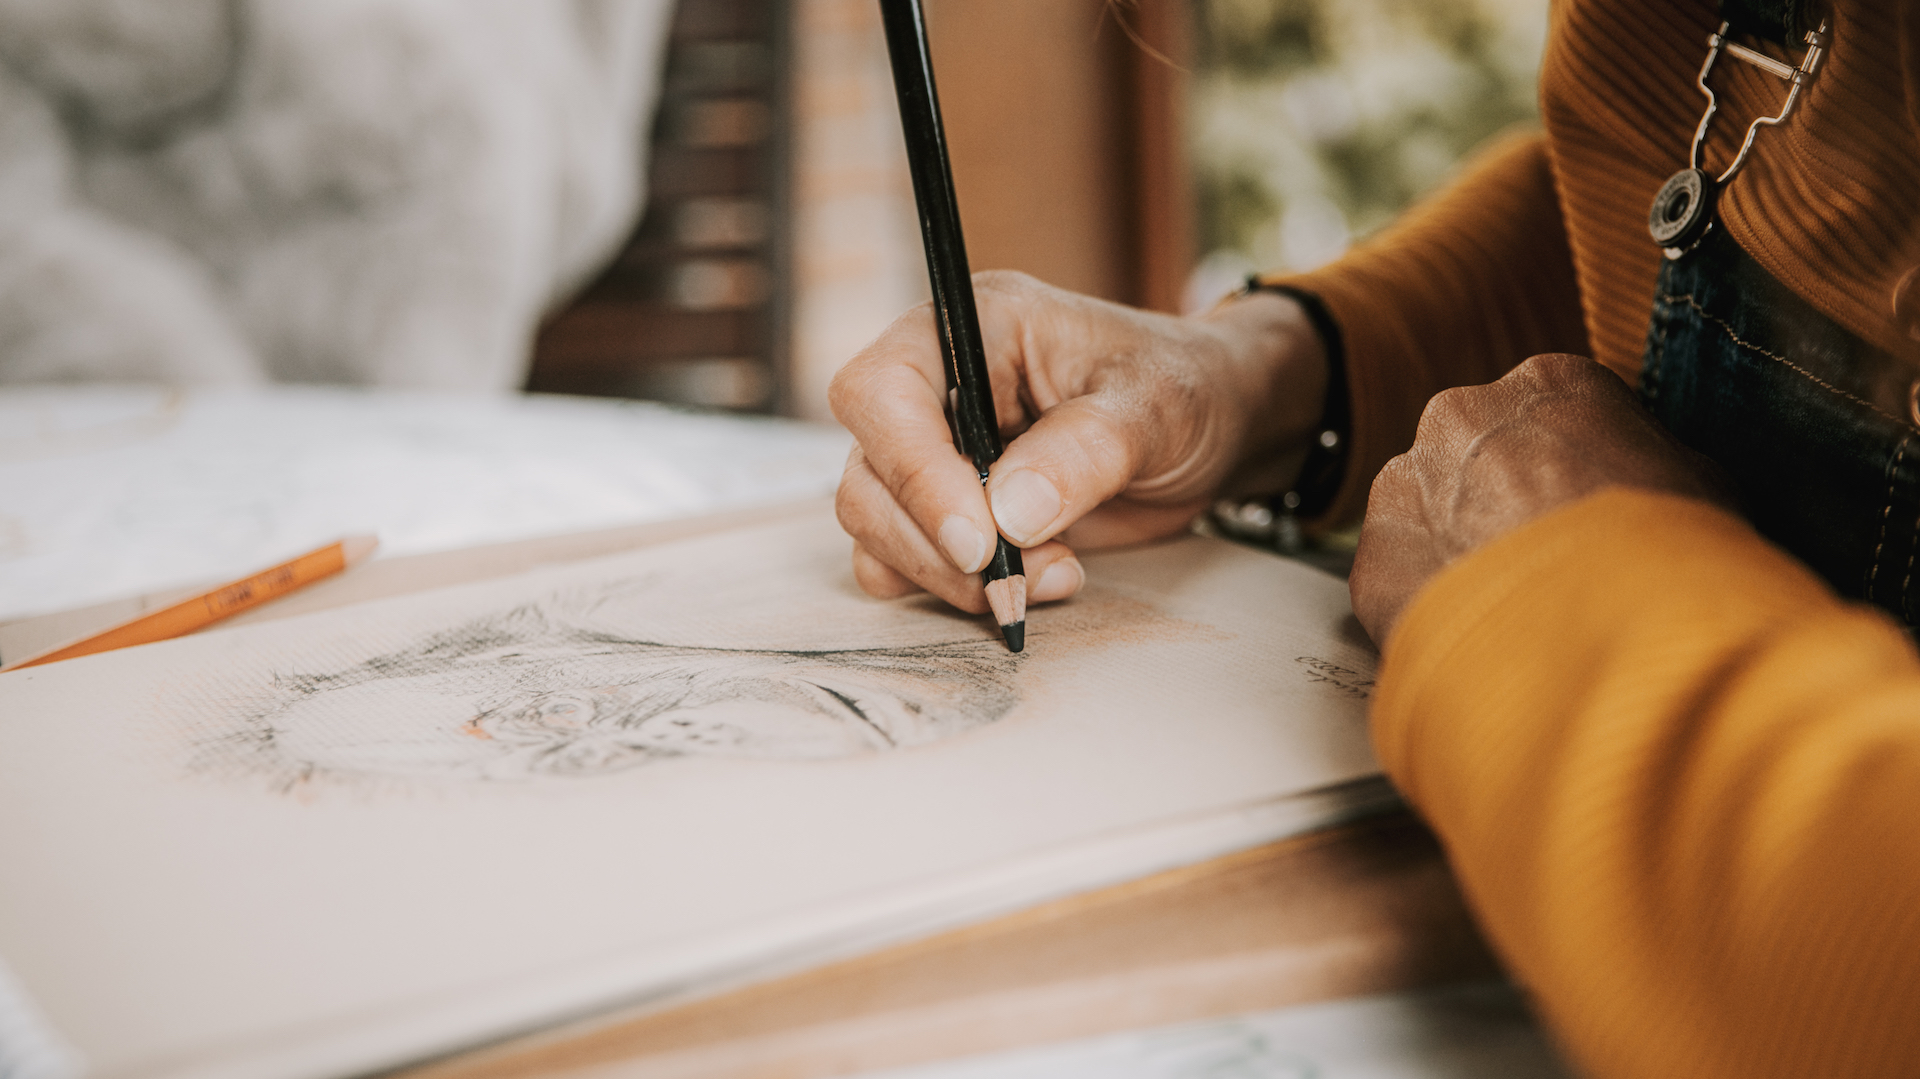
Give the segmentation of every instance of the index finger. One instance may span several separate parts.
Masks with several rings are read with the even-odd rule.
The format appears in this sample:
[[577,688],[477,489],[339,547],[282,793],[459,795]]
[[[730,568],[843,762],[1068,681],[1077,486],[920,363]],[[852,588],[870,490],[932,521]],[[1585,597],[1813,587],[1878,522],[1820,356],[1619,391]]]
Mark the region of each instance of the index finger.
[[[946,413],[947,396],[946,377],[931,306],[924,305],[902,316],[842,368],[831,383],[829,398],[834,414],[853,434],[884,489],[929,539],[935,542],[961,572],[979,572],[991,556],[996,529],[975,467],[954,445]],[[856,536],[874,555],[896,566],[884,537]]]

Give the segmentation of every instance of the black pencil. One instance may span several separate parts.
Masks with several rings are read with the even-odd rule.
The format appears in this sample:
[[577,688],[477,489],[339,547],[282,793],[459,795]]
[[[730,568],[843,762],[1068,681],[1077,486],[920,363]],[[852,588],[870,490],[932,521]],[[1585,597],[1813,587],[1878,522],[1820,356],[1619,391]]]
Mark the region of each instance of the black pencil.
[[[983,485],[1002,448],[944,136],[920,0],[879,0],[923,238],[940,339],[945,353],[950,406],[957,449],[971,459]],[[1026,588],[1020,549],[996,533],[996,552],[982,573],[988,600],[1010,651],[1020,652],[1024,644]]]

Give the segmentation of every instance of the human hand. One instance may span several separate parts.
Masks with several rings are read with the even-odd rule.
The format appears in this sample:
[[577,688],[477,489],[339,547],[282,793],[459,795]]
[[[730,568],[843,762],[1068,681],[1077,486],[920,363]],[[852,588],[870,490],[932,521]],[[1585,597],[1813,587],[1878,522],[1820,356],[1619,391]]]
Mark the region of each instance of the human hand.
[[834,413],[857,439],[837,496],[838,519],[855,540],[854,571],[864,591],[885,599],[924,589],[974,614],[988,609],[978,572],[991,556],[996,530],[1022,549],[1031,601],[1062,599],[1078,590],[1085,576],[1072,549],[1137,542],[1177,532],[1208,504],[1219,485],[1240,463],[1302,447],[1320,413],[1327,376],[1318,337],[1294,300],[1263,291],[1232,302],[1203,318],[1181,318],[1134,309],[1051,287],[1021,273],[976,273],[974,284],[998,421],[1007,443],[983,490],[972,463],[955,450],[946,417],[946,374],[930,304],[907,312],[838,373],[829,392]]
[[1713,462],[1680,444],[1637,400],[1625,383],[1605,367],[1584,357],[1553,354],[1533,357],[1493,384],[1447,390],[1428,401],[1412,449],[1388,462],[1373,483],[1350,581],[1354,612],[1375,641],[1384,646],[1402,611],[1426,582],[1448,564],[1512,529],[1608,486],[1638,487],[1735,506],[1730,490]]

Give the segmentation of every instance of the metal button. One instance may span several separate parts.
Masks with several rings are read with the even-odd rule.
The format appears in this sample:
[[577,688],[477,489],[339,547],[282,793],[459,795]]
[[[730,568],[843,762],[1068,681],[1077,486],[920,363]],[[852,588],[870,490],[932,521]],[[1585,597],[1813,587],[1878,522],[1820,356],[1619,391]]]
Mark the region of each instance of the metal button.
[[1916,427],[1920,427],[1920,379],[1916,379],[1910,387],[1908,398],[1909,422]]
[[1669,252],[1669,258],[1676,258],[1702,240],[1711,223],[1716,186],[1713,178],[1698,168],[1685,168],[1669,178],[1657,194],[1650,209],[1648,223],[1649,234],[1656,244]]

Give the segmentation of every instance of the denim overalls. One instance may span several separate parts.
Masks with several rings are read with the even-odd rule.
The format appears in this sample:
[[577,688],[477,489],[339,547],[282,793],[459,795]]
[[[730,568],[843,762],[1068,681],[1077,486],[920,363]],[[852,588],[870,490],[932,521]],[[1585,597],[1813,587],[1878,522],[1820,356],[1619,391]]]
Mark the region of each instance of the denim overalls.
[[1731,474],[1750,520],[1762,534],[1809,565],[1844,595],[1872,601],[1913,627],[1920,602],[1920,432],[1914,369],[1841,329],[1762,269],[1717,226],[1687,254],[1665,263],[1659,277],[1639,392],[1647,405],[1682,442],[1716,461]]

